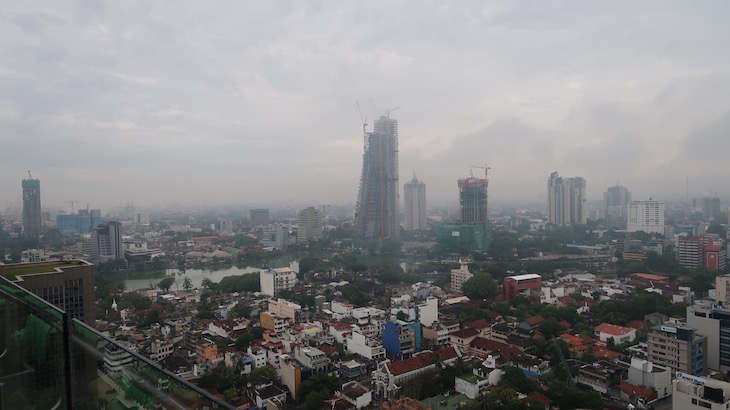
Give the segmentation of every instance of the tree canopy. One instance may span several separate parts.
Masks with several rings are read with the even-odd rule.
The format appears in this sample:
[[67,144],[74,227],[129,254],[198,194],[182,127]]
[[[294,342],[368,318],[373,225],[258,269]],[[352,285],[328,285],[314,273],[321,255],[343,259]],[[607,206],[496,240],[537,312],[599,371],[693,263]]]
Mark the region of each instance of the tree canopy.
[[256,292],[260,291],[260,274],[258,273],[252,273],[240,275],[234,275],[223,277],[220,282],[216,285],[215,289],[220,291],[229,293],[247,291],[252,292]]
[[492,277],[487,272],[478,272],[471,278],[462,284],[462,292],[471,299],[479,299],[494,298],[500,293],[496,283]]
[[157,286],[164,292],[168,292],[175,281],[175,277],[166,277],[159,282]]

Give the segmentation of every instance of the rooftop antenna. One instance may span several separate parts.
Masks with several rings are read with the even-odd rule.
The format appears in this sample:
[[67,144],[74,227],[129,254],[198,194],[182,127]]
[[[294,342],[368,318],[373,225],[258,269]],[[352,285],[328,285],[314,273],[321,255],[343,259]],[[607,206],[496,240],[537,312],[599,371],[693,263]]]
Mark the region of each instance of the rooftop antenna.
[[28,171],[29,179],[32,179],[31,171],[29,169]]

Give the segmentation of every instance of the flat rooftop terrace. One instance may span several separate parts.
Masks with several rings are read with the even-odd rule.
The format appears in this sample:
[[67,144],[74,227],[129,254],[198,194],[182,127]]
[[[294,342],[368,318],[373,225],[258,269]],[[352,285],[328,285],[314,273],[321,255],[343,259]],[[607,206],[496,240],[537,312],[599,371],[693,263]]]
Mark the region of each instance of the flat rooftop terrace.
[[44,262],[36,263],[25,263],[6,265],[0,265],[0,274],[10,280],[15,280],[18,276],[43,273],[51,273],[56,271],[56,268],[68,268],[87,265],[91,265],[89,263],[81,260],[72,260],[70,261]]

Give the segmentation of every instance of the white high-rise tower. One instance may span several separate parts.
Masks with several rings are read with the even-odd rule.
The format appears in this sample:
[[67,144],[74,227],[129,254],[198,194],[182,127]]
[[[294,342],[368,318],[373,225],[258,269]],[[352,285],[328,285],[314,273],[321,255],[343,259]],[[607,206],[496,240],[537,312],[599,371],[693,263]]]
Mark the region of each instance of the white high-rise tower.
[[405,219],[405,229],[410,230],[427,229],[426,212],[426,184],[418,180],[414,174],[413,179],[404,185]]

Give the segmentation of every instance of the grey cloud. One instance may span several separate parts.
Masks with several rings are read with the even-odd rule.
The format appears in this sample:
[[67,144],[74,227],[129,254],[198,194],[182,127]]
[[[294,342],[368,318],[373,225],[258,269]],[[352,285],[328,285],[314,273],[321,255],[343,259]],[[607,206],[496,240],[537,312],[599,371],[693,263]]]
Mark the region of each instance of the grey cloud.
[[435,202],[454,202],[455,179],[468,174],[468,165],[493,164],[493,200],[542,196],[546,175],[553,170],[589,178],[589,195],[599,195],[602,184],[618,177],[625,182],[674,192],[662,179],[673,174],[672,161],[696,167],[706,156],[689,142],[721,134],[727,125],[730,56],[723,52],[730,37],[726,3],[695,4],[662,2],[544,3],[425,2],[351,3],[246,3],[146,2],[106,3],[33,1],[10,4],[0,15],[0,143],[5,154],[0,169],[0,191],[19,197],[19,180],[29,166],[43,180],[44,192],[60,196],[73,185],[92,188],[108,203],[181,201],[211,198],[225,202],[295,198],[302,201],[349,202],[355,199],[362,158],[361,124],[354,100],[358,98],[370,123],[376,115],[369,101],[372,97],[379,112],[400,105],[402,178],[414,170],[429,184],[429,195]]

